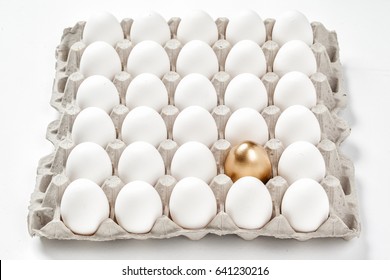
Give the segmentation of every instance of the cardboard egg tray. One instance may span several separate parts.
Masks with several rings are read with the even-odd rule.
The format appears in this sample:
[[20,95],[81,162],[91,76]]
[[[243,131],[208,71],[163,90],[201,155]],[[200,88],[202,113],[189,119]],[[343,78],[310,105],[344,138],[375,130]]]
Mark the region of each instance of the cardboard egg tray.
[[[267,72],[262,78],[269,96],[269,106],[261,112],[269,127],[270,139],[264,146],[272,162],[273,176],[266,185],[271,194],[273,205],[272,219],[262,229],[252,230],[240,229],[224,211],[224,202],[228,191],[233,183],[230,178],[223,173],[223,163],[231,145],[224,138],[224,127],[231,113],[229,108],[223,105],[225,89],[231,78],[224,70],[224,62],[231,47],[230,43],[224,39],[225,30],[228,22],[228,18],[219,18],[215,21],[219,31],[219,40],[212,46],[218,57],[220,70],[212,79],[218,95],[218,106],[211,112],[219,129],[219,139],[211,148],[218,166],[218,175],[209,183],[216,197],[218,208],[217,216],[204,228],[199,230],[184,229],[172,221],[169,216],[169,198],[177,180],[170,175],[170,162],[178,146],[172,139],[172,126],[179,111],[174,105],[174,91],[181,77],[175,70],[175,62],[182,45],[176,38],[176,31],[181,18],[173,18],[168,22],[173,37],[164,47],[170,58],[172,71],[166,74],[162,79],[168,91],[170,104],[160,112],[168,128],[168,139],[162,142],[158,149],[164,160],[167,174],[160,178],[155,186],[163,203],[163,215],[158,219],[150,232],[145,234],[136,234],[128,233],[116,223],[114,212],[115,199],[124,184],[117,175],[117,167],[119,158],[126,145],[120,139],[121,124],[129,110],[125,105],[125,94],[132,77],[125,71],[117,74],[113,81],[120,95],[121,104],[113,109],[111,116],[118,133],[117,140],[109,144],[106,149],[112,161],[114,175],[106,179],[102,186],[110,205],[110,217],[104,221],[92,236],[76,235],[61,222],[60,205],[63,193],[70,182],[64,172],[67,157],[74,146],[71,139],[71,133],[73,121],[80,110],[74,102],[78,87],[85,77],[78,71],[80,58],[86,46],[81,40],[85,22],[79,22],[72,28],[65,28],[60,44],[56,50],[56,72],[51,101],[51,105],[59,111],[61,117],[49,124],[47,131],[47,139],[53,143],[55,151],[40,160],[37,172],[36,186],[31,198],[28,217],[28,227],[30,235],[56,239],[90,240],[99,241],[125,239],[171,238],[177,236],[185,236],[194,240],[200,239],[210,233],[218,235],[234,234],[248,240],[261,236],[272,236],[276,238],[293,238],[299,240],[323,237],[341,237],[348,240],[359,235],[360,227],[353,163],[340,152],[339,146],[351,132],[347,123],[336,114],[346,106],[346,95],[343,85],[338,43],[336,34],[327,30],[321,23],[311,23],[314,34],[314,43],[311,47],[317,61],[318,71],[310,77],[316,89],[318,102],[312,111],[318,119],[322,130],[322,141],[317,145],[325,160],[327,169],[326,176],[321,183],[329,197],[330,205],[330,216],[315,232],[303,233],[294,231],[280,211],[281,200],[288,185],[286,180],[277,175],[277,164],[283,149],[281,142],[274,138],[274,126],[281,112],[279,108],[273,105],[273,92],[279,78],[272,70],[273,60],[279,48],[270,38],[275,20],[266,19],[267,41],[262,47],[267,60]],[[124,66],[134,44],[128,39],[133,19],[124,19],[121,23],[125,36],[124,40],[117,43],[116,49]]]

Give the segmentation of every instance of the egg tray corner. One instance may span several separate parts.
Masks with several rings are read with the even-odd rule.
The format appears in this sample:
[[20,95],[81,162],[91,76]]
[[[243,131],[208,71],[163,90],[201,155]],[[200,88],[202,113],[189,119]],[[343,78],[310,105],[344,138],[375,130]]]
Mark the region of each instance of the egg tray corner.
[[[230,143],[223,139],[225,124],[230,115],[230,109],[223,104],[224,92],[231,77],[224,71],[224,62],[231,46],[224,36],[228,18],[217,18],[216,23],[219,33],[219,40],[212,46],[218,57],[220,72],[214,75],[212,82],[218,94],[218,106],[213,110],[212,114],[217,124],[220,138],[211,148],[218,166],[218,174],[210,184],[217,201],[217,215],[205,228],[198,230],[183,229],[169,218],[169,198],[176,181],[171,175],[163,175],[158,181],[155,187],[163,201],[163,216],[158,219],[150,232],[145,234],[133,234],[127,232],[115,222],[114,205],[116,197],[124,184],[116,174],[119,158],[126,145],[118,139],[108,145],[106,149],[113,164],[113,176],[106,179],[102,186],[110,205],[110,217],[104,221],[93,235],[87,236],[75,234],[61,221],[60,204],[63,193],[70,182],[64,174],[66,160],[74,145],[71,139],[72,123],[80,110],[74,103],[77,90],[84,78],[78,70],[79,62],[85,46],[81,41],[85,22],[79,22],[72,28],[65,28],[60,44],[56,50],[56,72],[50,104],[61,114],[58,119],[49,124],[46,137],[54,144],[54,152],[42,158],[38,165],[35,189],[31,196],[28,218],[28,228],[30,235],[44,237],[49,239],[102,241],[120,239],[143,239],[154,238],[159,239],[184,236],[197,241],[209,233],[220,235],[234,234],[248,240],[263,236],[272,236],[276,238],[304,240],[327,237],[340,237],[347,240],[360,235],[360,222],[355,184],[353,163],[340,152],[340,145],[350,133],[349,125],[336,114],[347,105],[346,91],[343,87],[342,69],[339,59],[339,50],[336,32],[328,31],[321,23],[313,22],[314,43],[311,47],[316,58],[318,71],[310,77],[316,89],[318,102],[312,111],[319,121],[322,133],[321,141],[317,146],[324,157],[327,169],[326,176],[321,182],[329,198],[330,204],[330,216],[315,232],[306,233],[296,232],[280,212],[281,200],[288,185],[285,179],[277,175],[277,164],[283,149],[281,142],[274,138],[274,127],[281,110],[272,104],[274,90],[279,78],[272,70],[273,60],[279,48],[277,44],[271,40],[274,19],[266,19],[267,40],[262,47],[267,61],[267,73],[261,78],[268,92],[270,105],[261,112],[269,127],[271,139],[264,145],[272,164],[273,177],[266,185],[271,194],[273,205],[272,219],[262,228],[257,230],[239,229],[224,210],[224,202],[228,191],[233,183],[230,178],[223,173],[223,162],[230,148]],[[163,46],[169,55],[172,71],[166,74],[162,79],[167,89],[169,97],[169,105],[162,110],[161,114],[167,126],[169,139],[160,144],[159,151],[163,157],[168,174],[171,159],[178,146],[172,139],[172,125],[179,111],[173,104],[173,95],[181,76],[175,72],[175,62],[182,45],[176,38],[176,30],[181,18],[172,18],[168,23],[171,29],[172,39]],[[110,115],[119,135],[122,122],[129,110],[124,106],[126,90],[132,77],[124,71],[115,76],[113,81],[119,92],[122,105],[116,106]],[[129,35],[133,19],[123,19],[121,25],[126,38],[115,46],[124,66],[132,47]]]

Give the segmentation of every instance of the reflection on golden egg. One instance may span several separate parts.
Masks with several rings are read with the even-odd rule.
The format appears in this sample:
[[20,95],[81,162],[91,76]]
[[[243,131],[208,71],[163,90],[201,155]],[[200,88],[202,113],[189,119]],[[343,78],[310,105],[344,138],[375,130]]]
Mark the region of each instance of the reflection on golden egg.
[[226,158],[224,166],[225,174],[231,178],[233,182],[237,181],[240,177],[251,176],[256,177],[265,183],[271,178],[272,174],[272,169],[270,160],[267,153],[263,147],[254,143],[250,141],[247,141],[233,147],[229,152]]

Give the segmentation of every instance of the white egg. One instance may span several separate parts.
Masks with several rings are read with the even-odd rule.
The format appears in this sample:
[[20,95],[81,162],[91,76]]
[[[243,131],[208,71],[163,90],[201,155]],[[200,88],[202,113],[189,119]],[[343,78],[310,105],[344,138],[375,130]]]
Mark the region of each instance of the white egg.
[[154,146],[146,142],[141,141],[137,141],[132,143],[126,147],[121,156],[118,163],[118,174],[121,180],[126,183],[139,180],[144,181],[152,185],[155,185],[158,179],[165,174],[165,167],[164,162],[160,154]]
[[225,139],[233,146],[237,145],[245,141],[251,141],[255,143],[260,145],[264,145],[268,141],[269,137],[268,126],[261,114],[257,111],[251,108],[242,108],[237,110],[231,115],[226,124],[225,131]]
[[86,23],[83,32],[82,39],[85,43],[87,45],[97,41],[103,41],[113,46],[118,42],[124,39],[124,34],[120,24],[115,16],[107,12],[97,12],[92,14]]
[[80,61],[80,72],[86,77],[94,75],[102,75],[111,80],[113,80],[115,74],[121,72],[122,68],[121,62],[118,54],[112,46],[105,42],[101,41],[97,41],[87,46],[82,55]]
[[120,103],[119,94],[114,84],[110,80],[103,76],[99,75],[94,75],[85,79],[80,85],[77,91],[76,98],[76,102],[80,109],[84,109],[88,107],[97,107],[104,110],[107,114],[111,113],[112,109]]
[[181,145],[189,141],[195,141],[200,142],[204,144],[209,147],[213,145],[218,139],[218,131],[217,126],[214,119],[210,113],[205,109],[199,106],[189,106],[180,112],[175,121],[173,127],[173,140]]
[[308,76],[301,72],[296,71],[292,71],[287,73],[281,77],[277,84],[275,88],[273,97],[274,105],[278,107],[283,111],[290,106],[295,105],[302,105],[310,109],[317,104],[317,97],[316,90],[312,82]]
[[199,40],[192,40],[184,45],[180,51],[177,58],[176,65],[176,70],[181,76],[185,76],[192,73],[198,73],[205,76],[210,79],[218,72],[219,68],[218,60],[216,55],[212,48],[204,42]]
[[280,47],[287,42],[293,40],[300,40],[304,42],[310,46],[313,42],[313,31],[309,21],[308,20],[305,15],[300,12],[296,11],[287,11],[281,15],[277,18],[273,27],[272,34],[272,40],[277,43]]
[[321,139],[321,129],[318,121],[316,117],[312,111],[301,105],[294,105],[287,108],[279,117],[276,123],[275,128],[275,138],[280,139],[284,147],[286,147],[292,143],[298,141],[307,141],[315,145],[319,143]]
[[309,76],[317,72],[317,65],[316,60],[314,54],[311,49],[307,44],[302,41],[297,40],[293,40],[284,44],[279,50],[275,57],[273,65],[273,71],[280,77],[289,72],[294,71],[298,71],[303,73]]
[[93,142],[100,145],[105,148],[108,144],[116,139],[116,132],[115,127],[110,116],[106,112],[99,108],[95,107],[88,107],[80,112],[76,117],[72,127],[72,139],[75,144],[78,144],[84,142]]
[[68,178],[72,181],[81,178],[89,179],[99,185],[102,185],[105,179],[106,179],[112,175],[112,164],[110,159],[106,151],[100,146],[94,143],[90,142],[84,142],[74,147],[68,156],[65,169],[65,173]]
[[278,167],[278,175],[282,176],[290,184],[301,178],[310,178],[319,182],[323,179],[326,173],[326,168],[324,159],[317,147],[310,143],[305,141],[298,141],[289,145],[283,152],[279,160]]
[[76,234],[87,235],[91,235],[95,233],[103,221],[109,217],[109,204],[106,196],[101,187],[92,181],[87,179],[77,179],[69,184],[65,190],[61,200],[60,211],[62,220],[69,229]]
[[167,129],[165,123],[160,114],[153,109],[145,106],[139,106],[130,111],[125,118],[123,122],[121,131],[123,140],[126,144],[130,144],[137,141],[144,141],[149,143],[156,147],[158,147],[161,142],[167,139]]
[[224,98],[225,100],[225,105],[229,107],[233,112],[241,108],[246,107],[251,108],[259,112],[263,110],[268,104],[268,96],[267,91],[262,81],[256,76],[250,73],[242,73],[233,78],[229,83],[226,89]]
[[225,208],[227,213],[238,227],[246,229],[258,229],[262,227],[271,219],[272,213],[272,199],[268,190],[262,181],[254,177],[248,176],[241,178],[234,183],[229,190],[226,197]]
[[134,181],[125,185],[119,192],[115,202],[115,216],[118,224],[130,233],[138,233],[136,234],[146,233],[150,231],[158,218],[162,216],[162,208],[163,208],[160,196],[153,186],[148,183],[141,181]]
[[185,44],[192,40],[200,40],[210,45],[214,44],[218,39],[218,30],[216,25],[214,21],[209,14],[203,11],[199,10],[193,10],[188,13],[182,17],[177,29],[177,39],[183,44]]
[[227,55],[225,63],[225,71],[234,77],[242,73],[251,73],[258,77],[263,76],[266,72],[266,68],[267,64],[265,56],[260,46],[254,42],[249,40],[242,40],[235,44]]
[[171,164],[171,173],[178,181],[186,177],[195,177],[201,179],[207,183],[209,183],[217,174],[217,165],[214,157],[212,153],[209,148],[200,142],[190,141],[180,146],[173,156]]
[[233,44],[233,45],[242,40],[249,40],[253,41],[257,44],[262,45],[266,40],[266,31],[264,23],[261,17],[254,11],[249,9],[246,9],[239,12],[229,19],[226,29],[226,40]]
[[153,11],[150,11],[134,19],[134,21],[131,27],[130,34],[130,40],[136,44],[142,41],[151,40],[156,42],[161,45],[164,45],[171,37],[170,29],[165,19],[159,14]]
[[303,178],[298,180],[288,187],[282,199],[281,210],[282,215],[286,218],[293,229],[298,232],[312,232],[318,229],[327,219],[329,215],[329,209],[330,209],[328,196],[322,186],[317,182],[311,179]]
[[162,81],[154,74],[146,73],[142,73],[133,79],[128,87],[126,94],[126,105],[130,110],[138,106],[147,106],[152,108],[158,112],[160,112],[164,106],[168,105],[168,93],[166,88]]
[[197,73],[193,73],[189,74],[182,79],[180,81],[176,88],[174,96],[174,102],[176,107],[181,110],[189,106],[194,105],[200,106],[211,112],[217,105],[217,94],[215,89],[213,85],[210,80],[206,77]]
[[127,70],[132,76],[136,76],[143,73],[150,73],[154,74],[160,78],[165,74],[170,71],[170,61],[168,55],[164,49],[161,45],[153,41],[147,40],[148,41],[143,41],[134,46],[129,55],[127,63]]
[[203,180],[193,177],[188,177],[179,181],[172,190],[169,203],[170,211],[170,215],[173,221],[180,226],[187,229],[200,229],[206,227],[216,215],[217,211],[217,206],[216,199],[212,190]]

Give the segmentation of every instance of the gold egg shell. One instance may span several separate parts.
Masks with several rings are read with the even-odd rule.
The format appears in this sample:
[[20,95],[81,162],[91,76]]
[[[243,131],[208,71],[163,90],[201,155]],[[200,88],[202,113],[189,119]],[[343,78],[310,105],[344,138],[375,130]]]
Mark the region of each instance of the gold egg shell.
[[256,177],[265,183],[271,178],[272,174],[272,168],[270,160],[267,153],[263,147],[254,143],[250,141],[246,141],[233,147],[229,152],[226,158],[224,165],[225,174],[231,178],[233,182],[237,181],[240,177],[251,176]]

